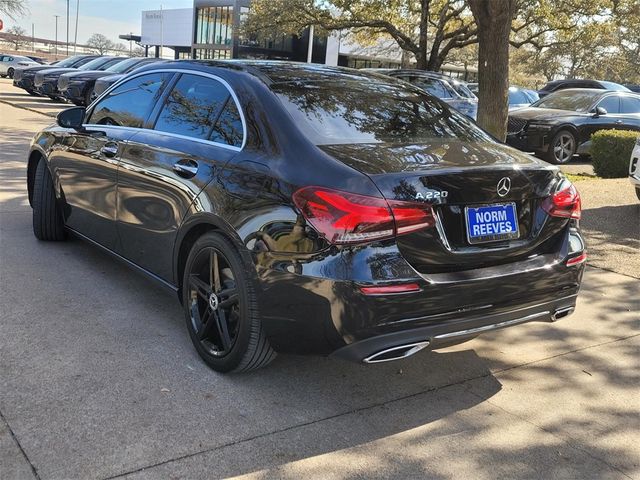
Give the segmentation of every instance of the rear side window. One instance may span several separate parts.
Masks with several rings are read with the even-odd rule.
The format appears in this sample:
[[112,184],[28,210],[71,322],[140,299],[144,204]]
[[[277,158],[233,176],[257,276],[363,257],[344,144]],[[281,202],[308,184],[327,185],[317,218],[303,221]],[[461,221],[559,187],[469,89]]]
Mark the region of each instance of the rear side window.
[[622,113],[629,114],[635,114],[640,113],[640,99],[636,98],[628,97],[622,97],[621,99],[622,109]]
[[226,87],[216,80],[202,76],[185,74],[181,77],[172,90],[156,121],[155,130],[173,133],[201,139],[209,139],[217,119],[230,96]]
[[597,106],[606,109],[607,113],[614,114],[620,113],[620,98],[617,96],[609,96],[602,100]]
[[213,141],[239,147],[242,145],[243,137],[243,128],[240,114],[234,101],[230,96],[226,105],[214,127],[210,139]]
[[86,123],[92,124],[111,125],[128,127],[141,128],[159,96],[163,85],[171,74],[167,73],[150,73],[130,80],[118,86],[108,96],[97,103]]

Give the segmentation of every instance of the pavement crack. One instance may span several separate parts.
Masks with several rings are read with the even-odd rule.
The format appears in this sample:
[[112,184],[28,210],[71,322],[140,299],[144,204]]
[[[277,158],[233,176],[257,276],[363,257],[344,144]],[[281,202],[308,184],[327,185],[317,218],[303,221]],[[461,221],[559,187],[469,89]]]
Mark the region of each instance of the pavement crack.
[[[397,398],[353,409],[333,415],[260,434],[204,449],[165,460],[104,478],[103,480],[113,480],[150,469],[182,460],[260,439],[313,425],[338,418],[386,406],[398,402],[443,390],[450,387],[458,386],[487,377],[496,375],[500,373],[578,352],[637,337],[640,333],[592,345],[591,345],[532,361],[493,371],[489,371],[484,374],[431,388]],[[614,467],[610,466],[625,475],[627,474]],[[479,395],[466,389],[475,396]],[[489,402],[487,398],[482,399]],[[602,461],[596,457],[592,458]]]
[[1,410],[0,413],[0,419],[6,426],[9,432],[12,439],[15,443],[20,451],[25,460],[30,467],[34,476],[38,480],[40,480],[40,477],[38,473],[36,468],[31,461],[25,451],[18,439],[15,433],[6,419]]

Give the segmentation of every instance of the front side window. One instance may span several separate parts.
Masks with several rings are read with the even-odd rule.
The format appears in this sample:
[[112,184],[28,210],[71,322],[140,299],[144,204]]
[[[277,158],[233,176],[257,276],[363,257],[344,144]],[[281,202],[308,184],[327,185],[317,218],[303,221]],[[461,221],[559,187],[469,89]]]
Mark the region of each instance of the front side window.
[[149,73],[132,79],[120,85],[110,92],[108,96],[97,103],[89,117],[87,123],[91,124],[108,125],[141,128],[152,109],[161,92],[164,84],[172,74],[166,73]]
[[219,115],[229,96],[229,92],[223,84],[211,78],[195,75],[183,74],[173,88],[164,105],[153,129],[207,140]]
[[603,108],[610,114],[615,114],[620,113],[620,98],[617,96],[609,96],[602,100],[597,106]]

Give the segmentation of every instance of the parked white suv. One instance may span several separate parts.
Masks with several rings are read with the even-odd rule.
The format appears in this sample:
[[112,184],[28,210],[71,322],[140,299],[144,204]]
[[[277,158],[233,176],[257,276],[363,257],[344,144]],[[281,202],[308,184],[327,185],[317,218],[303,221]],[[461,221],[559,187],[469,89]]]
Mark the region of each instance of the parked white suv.
[[630,163],[629,172],[629,176],[631,183],[635,186],[636,194],[640,201],[640,137],[637,138],[636,144],[632,152]]
[[41,65],[27,57],[16,55],[0,55],[0,76],[12,78],[16,68],[20,67],[21,68],[36,66]]

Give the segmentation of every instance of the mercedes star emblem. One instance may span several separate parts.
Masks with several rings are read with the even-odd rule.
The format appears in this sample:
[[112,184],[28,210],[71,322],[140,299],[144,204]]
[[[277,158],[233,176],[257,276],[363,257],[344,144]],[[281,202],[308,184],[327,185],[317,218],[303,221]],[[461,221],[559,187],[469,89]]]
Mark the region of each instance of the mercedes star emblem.
[[506,177],[504,177],[498,182],[497,187],[497,192],[500,197],[503,197],[508,194],[511,188],[511,182],[510,178]]

